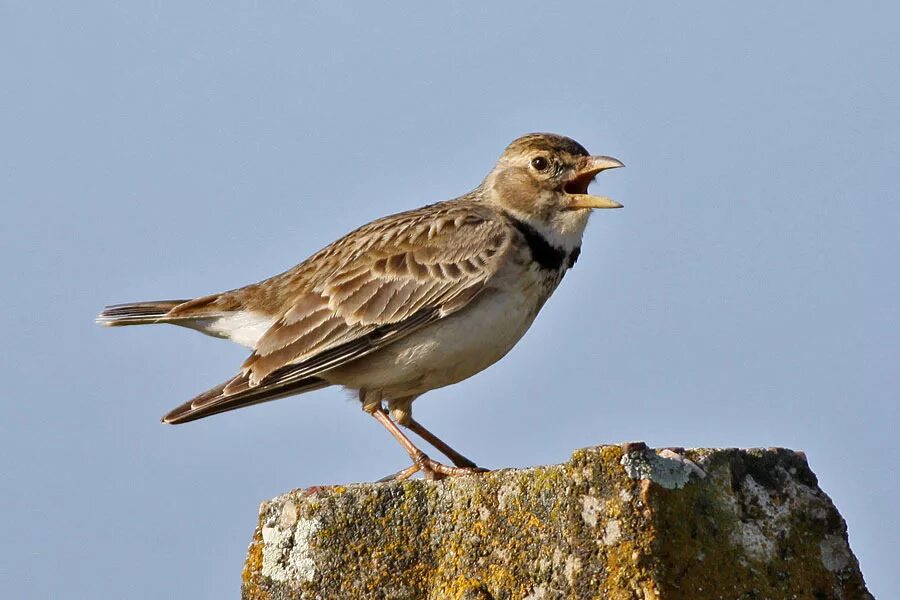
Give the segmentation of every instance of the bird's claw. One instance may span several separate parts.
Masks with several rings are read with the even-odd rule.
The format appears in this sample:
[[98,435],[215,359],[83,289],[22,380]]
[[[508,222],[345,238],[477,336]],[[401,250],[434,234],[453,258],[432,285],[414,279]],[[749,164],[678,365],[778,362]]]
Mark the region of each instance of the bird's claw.
[[431,481],[438,481],[449,477],[453,477],[478,474],[488,472],[489,469],[476,466],[464,467],[449,466],[434,460],[429,457],[424,453],[420,453],[413,458],[414,462],[411,466],[407,468],[378,480],[379,482],[396,481],[403,481],[409,478],[419,471],[423,473],[425,479]]

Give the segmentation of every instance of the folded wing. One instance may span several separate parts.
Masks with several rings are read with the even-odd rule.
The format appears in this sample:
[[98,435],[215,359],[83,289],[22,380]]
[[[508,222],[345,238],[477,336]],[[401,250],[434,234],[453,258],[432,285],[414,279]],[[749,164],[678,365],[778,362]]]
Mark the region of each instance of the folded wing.
[[372,223],[339,240],[298,267],[306,273],[315,272],[284,313],[262,337],[236,377],[170,412],[163,420],[170,423],[179,423],[328,385],[316,376],[377,350],[468,305],[485,287],[510,247],[509,231],[487,213],[450,205],[435,205]]

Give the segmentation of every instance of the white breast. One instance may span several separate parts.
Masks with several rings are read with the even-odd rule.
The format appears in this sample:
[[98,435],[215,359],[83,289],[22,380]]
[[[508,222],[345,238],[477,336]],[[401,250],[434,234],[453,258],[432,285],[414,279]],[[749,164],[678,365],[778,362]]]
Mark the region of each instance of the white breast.
[[320,375],[330,382],[356,389],[380,389],[387,397],[400,397],[418,394],[461,381],[481,371],[501,359],[518,341],[531,325],[543,301],[537,294],[508,289],[496,289],[486,291],[463,310],[424,328],[364,358]]

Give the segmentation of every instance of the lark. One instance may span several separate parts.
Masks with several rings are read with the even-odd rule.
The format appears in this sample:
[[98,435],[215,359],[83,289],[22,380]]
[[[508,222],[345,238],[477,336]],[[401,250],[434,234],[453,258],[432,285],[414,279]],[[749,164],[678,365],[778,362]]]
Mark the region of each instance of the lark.
[[[118,326],[169,323],[232,341],[253,349],[235,376],[170,411],[162,422],[176,425],[243,407],[336,385],[356,391],[364,411],[379,421],[408,452],[413,465],[389,477],[402,480],[420,471],[430,480],[484,471],[413,419],[412,404],[423,393],[465,380],[500,360],[523,336],[580,253],[583,233],[593,209],[620,208],[619,202],[586,193],[597,173],[624,165],[610,156],[594,156],[572,139],[555,134],[531,133],[512,141],[482,183],[464,196],[375,220],[342,237],[289,270],[253,285],[193,299],[140,302],[109,306],[96,318],[101,325]],[[450,459],[454,467],[433,460],[412,442],[401,427],[411,430]]]

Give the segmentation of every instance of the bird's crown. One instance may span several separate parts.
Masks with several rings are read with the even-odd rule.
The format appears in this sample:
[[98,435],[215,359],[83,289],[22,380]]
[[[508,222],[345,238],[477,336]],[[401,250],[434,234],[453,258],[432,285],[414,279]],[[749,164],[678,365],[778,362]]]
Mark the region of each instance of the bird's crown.
[[503,156],[519,155],[542,151],[550,153],[567,154],[573,157],[580,156],[589,156],[588,151],[576,141],[568,137],[551,133],[530,133],[517,138],[508,145],[504,151]]

